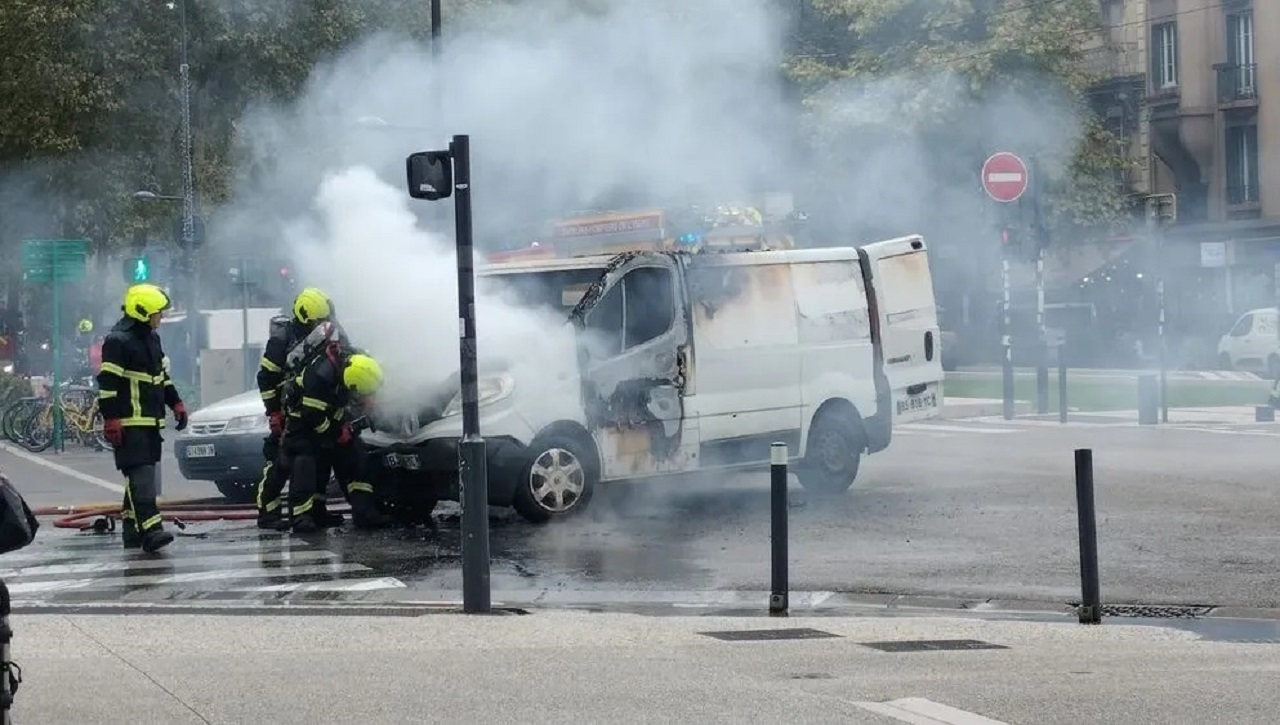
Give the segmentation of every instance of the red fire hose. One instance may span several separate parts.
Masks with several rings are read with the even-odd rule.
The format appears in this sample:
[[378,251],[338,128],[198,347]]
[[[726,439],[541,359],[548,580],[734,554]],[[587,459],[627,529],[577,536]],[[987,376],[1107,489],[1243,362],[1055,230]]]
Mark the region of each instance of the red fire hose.
[[[198,498],[158,502],[164,520],[175,523],[181,529],[187,522],[200,521],[234,521],[257,519],[257,507],[250,504],[227,504],[223,498]],[[53,522],[54,528],[106,531],[114,530],[116,520],[120,518],[122,508],[120,504],[93,503],[80,505],[43,507],[33,510],[36,516],[58,516]],[[336,513],[346,512],[350,508],[342,498],[328,501],[328,509]]]

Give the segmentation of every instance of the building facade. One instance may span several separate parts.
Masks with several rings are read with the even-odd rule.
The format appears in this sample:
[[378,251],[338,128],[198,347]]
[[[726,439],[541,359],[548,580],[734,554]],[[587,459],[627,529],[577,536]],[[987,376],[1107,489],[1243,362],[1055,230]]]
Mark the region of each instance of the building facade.
[[1274,304],[1280,289],[1276,282],[1280,261],[1280,2],[1269,0],[1145,0],[1143,9],[1147,60],[1146,108],[1150,151],[1149,192],[1176,194],[1177,218],[1164,232],[1167,264],[1182,271],[1185,282],[1198,286],[1202,303],[1232,315],[1253,307]]

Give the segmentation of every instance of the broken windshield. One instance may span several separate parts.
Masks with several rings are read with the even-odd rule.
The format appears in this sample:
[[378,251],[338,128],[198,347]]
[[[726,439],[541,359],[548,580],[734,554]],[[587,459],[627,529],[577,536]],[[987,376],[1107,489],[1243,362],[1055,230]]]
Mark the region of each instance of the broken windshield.
[[493,274],[480,276],[477,281],[478,295],[495,297],[506,303],[527,309],[555,314],[566,318],[592,284],[599,280],[605,268],[578,268],[565,270],[547,270],[532,272]]

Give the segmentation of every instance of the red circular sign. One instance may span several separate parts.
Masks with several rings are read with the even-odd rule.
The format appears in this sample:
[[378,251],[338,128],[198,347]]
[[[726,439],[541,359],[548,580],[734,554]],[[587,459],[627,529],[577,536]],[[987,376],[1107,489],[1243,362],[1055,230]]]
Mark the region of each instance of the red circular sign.
[[1008,203],[1018,200],[1026,190],[1028,185],[1028,174],[1026,164],[1017,156],[1008,152],[1000,152],[991,156],[984,162],[981,173],[983,187],[987,194],[997,202]]

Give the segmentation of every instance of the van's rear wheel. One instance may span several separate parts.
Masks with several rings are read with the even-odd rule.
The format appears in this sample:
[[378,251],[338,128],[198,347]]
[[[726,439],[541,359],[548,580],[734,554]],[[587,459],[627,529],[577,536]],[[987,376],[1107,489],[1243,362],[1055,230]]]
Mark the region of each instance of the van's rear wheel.
[[837,413],[824,413],[815,420],[810,432],[805,457],[796,471],[797,477],[804,488],[816,494],[830,495],[846,492],[856,478],[860,464],[861,453],[866,447],[864,434],[859,424],[848,416]]
[[541,523],[557,518],[563,518],[584,509],[590,499],[599,476],[599,467],[592,451],[575,436],[562,433],[554,433],[537,438],[527,449],[527,462],[523,467],[515,490],[512,504],[517,513],[530,522]]

